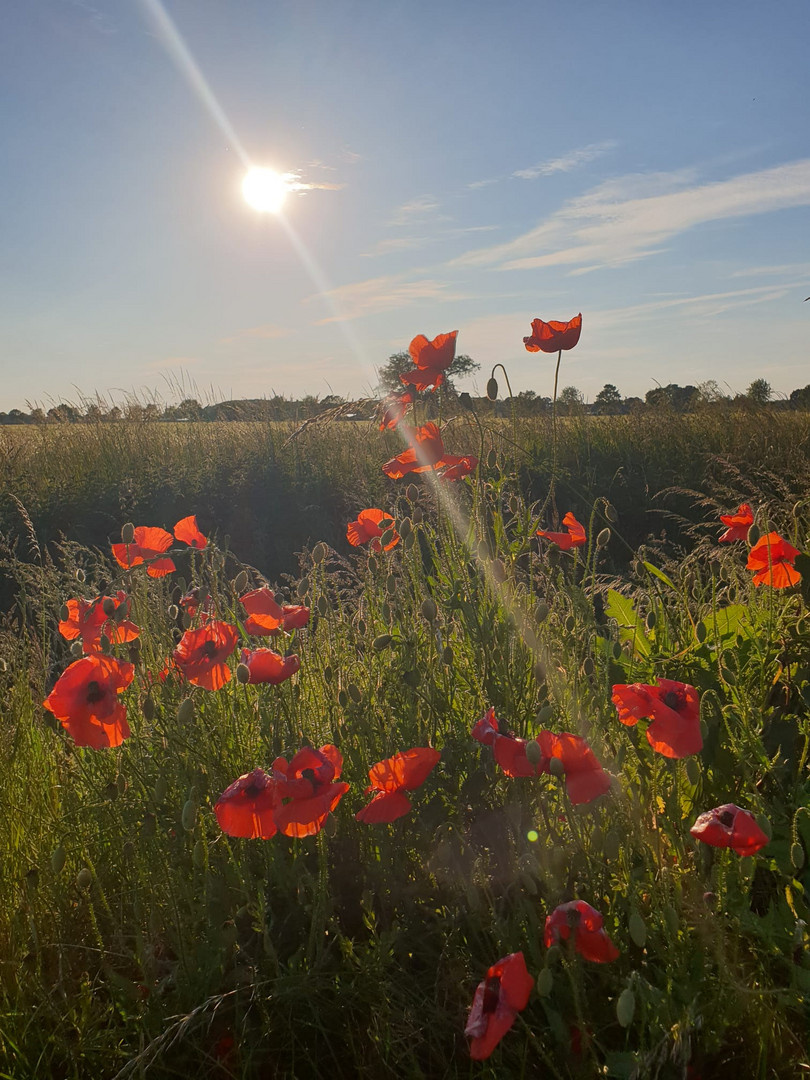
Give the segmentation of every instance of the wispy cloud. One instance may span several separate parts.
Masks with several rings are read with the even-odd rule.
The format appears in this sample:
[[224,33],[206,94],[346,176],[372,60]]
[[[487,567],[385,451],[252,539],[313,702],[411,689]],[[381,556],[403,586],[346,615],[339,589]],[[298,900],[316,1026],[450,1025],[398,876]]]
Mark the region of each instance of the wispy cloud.
[[267,323],[256,326],[238,330],[232,335],[219,340],[219,344],[231,344],[248,340],[266,340],[283,338],[291,335],[295,332],[288,328],[272,323]]
[[[423,222],[429,219],[436,220],[440,204],[432,195],[424,195],[413,199],[399,207],[395,212],[389,224],[395,226],[408,226],[418,222]],[[440,216],[439,220],[446,220]]]
[[528,168],[515,171],[512,176],[519,179],[531,180],[561,172],[569,172],[581,165],[586,164],[598,158],[617,147],[618,143],[614,140],[606,140],[577,149],[559,157],[542,162]]
[[792,207],[810,205],[810,158],[714,183],[684,185],[688,173],[637,175],[612,180],[569,202],[535,228],[507,243],[473,251],[451,261],[450,265],[485,266],[521,270],[563,265],[593,268],[619,265],[650,255],[680,233],[709,222],[749,216]]
[[387,238],[380,241],[369,251],[361,253],[362,257],[370,258],[405,250],[418,250],[439,242],[443,242],[473,233],[493,231],[499,227],[494,225],[445,228],[437,228],[428,234],[412,236],[400,236]]
[[731,276],[736,278],[743,277],[778,276],[810,278],[810,262],[803,263],[793,263],[777,265],[750,267],[733,272]]
[[307,302],[327,298],[339,313],[317,320],[318,325],[355,319],[405,307],[421,301],[431,301],[444,302],[465,299],[466,296],[456,291],[450,283],[428,278],[409,280],[401,276],[383,276],[339,287],[326,293],[309,297]]
[[772,285],[744,289],[682,297],[662,298],[641,304],[589,313],[589,321],[597,325],[599,329],[606,329],[614,325],[625,326],[629,323],[656,316],[661,312],[670,309],[685,308],[690,309],[690,318],[712,318],[730,309],[775,301],[788,294],[788,287],[780,285]]

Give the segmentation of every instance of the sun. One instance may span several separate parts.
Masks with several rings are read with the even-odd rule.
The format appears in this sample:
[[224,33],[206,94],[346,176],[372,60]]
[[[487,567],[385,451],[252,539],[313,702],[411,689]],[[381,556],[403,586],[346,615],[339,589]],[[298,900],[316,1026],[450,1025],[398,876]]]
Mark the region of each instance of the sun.
[[290,189],[287,177],[269,168],[261,167],[251,167],[242,181],[242,193],[245,200],[252,208],[260,212],[279,213]]

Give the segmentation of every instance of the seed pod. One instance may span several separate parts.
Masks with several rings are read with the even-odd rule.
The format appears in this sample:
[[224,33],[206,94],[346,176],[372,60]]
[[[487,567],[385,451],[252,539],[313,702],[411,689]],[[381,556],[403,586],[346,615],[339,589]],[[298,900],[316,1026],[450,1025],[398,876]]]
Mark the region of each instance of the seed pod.
[[126,545],[131,545],[134,541],[134,526],[131,522],[127,522],[122,526],[121,535],[122,542]]
[[641,948],[646,944],[647,934],[646,925],[642,917],[637,910],[633,909],[630,915],[628,926],[630,936],[635,945]]
[[77,887],[83,891],[89,889],[92,882],[92,873],[89,868],[84,867],[77,873],[76,883]]
[[109,618],[115,614],[116,608],[115,602],[109,597],[104,597],[101,604],[104,614]]
[[526,743],[525,752],[526,758],[533,767],[540,765],[543,757],[542,751],[536,740],[531,740]]
[[761,533],[755,522],[749,528],[747,535],[747,542],[749,546],[754,546],[760,538]]
[[238,663],[236,670],[236,680],[242,685],[248,684],[250,680],[250,671],[249,666],[243,663]]
[[188,799],[185,803],[182,810],[181,819],[182,827],[187,831],[192,831],[195,827],[198,808],[196,801],[192,799]]
[[453,661],[453,651],[451,645],[446,645],[443,650],[442,655],[442,661],[445,666],[450,666]]
[[194,703],[191,698],[187,698],[182,701],[178,707],[176,716],[179,723],[184,724],[190,723],[194,717]]
[[349,696],[355,704],[359,704],[362,700],[362,694],[360,688],[353,682],[348,685],[347,689]]
[[497,455],[495,449],[490,449],[487,456],[487,469],[492,470],[496,468],[497,462]]
[[596,543],[598,548],[601,549],[607,546],[611,538],[611,529],[605,526],[597,535]]
[[403,541],[407,540],[412,532],[413,527],[411,519],[405,516],[399,524],[397,530]]
[[313,549],[312,556],[314,564],[320,564],[326,559],[328,552],[326,545],[322,542],[318,542]]
[[424,514],[422,509],[418,506],[414,508],[412,515],[412,520],[414,524],[421,524],[424,519]]
[[318,598],[316,606],[319,614],[323,617],[327,615],[329,608],[327,597],[322,593]]
[[391,634],[385,633],[374,638],[372,645],[373,650],[379,652],[389,647],[393,639]]
[[498,385],[497,380],[491,376],[487,383],[486,390],[486,395],[489,400],[494,401],[497,399],[498,393]]
[[53,850],[51,857],[51,868],[54,874],[59,875],[64,868],[66,861],[66,851],[64,845],[60,844]]
[[422,603],[420,607],[420,612],[423,618],[432,623],[437,617],[438,612],[436,603],[431,597],[427,597]]
[[619,1024],[626,1029],[631,1024],[635,1010],[635,996],[633,991],[629,987],[624,989],[617,1000],[616,1013]]
[[544,967],[540,972],[537,978],[537,986],[538,994],[542,997],[547,997],[552,993],[554,979],[552,971],[548,967]]

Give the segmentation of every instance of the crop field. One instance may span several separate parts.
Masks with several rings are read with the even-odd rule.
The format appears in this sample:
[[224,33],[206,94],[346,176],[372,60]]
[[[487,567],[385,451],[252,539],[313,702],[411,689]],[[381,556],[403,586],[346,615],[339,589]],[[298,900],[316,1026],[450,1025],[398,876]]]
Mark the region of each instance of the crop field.
[[14,1078],[444,1078],[794,1078],[810,1071],[810,631],[810,415],[756,408],[500,420],[450,399],[436,425],[381,431],[375,422],[64,424],[0,431],[0,1077]]

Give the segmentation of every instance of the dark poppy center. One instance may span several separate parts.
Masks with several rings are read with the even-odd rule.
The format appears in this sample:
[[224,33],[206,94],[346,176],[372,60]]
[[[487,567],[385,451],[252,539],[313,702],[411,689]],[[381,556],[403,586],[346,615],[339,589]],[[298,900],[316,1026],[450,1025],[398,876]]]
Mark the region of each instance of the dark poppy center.
[[498,718],[497,721],[497,725],[498,733],[502,735],[508,736],[511,734],[509,724],[503,719]]
[[482,1011],[485,1014],[490,1014],[496,1011],[500,995],[501,977],[496,975],[486,978],[483,1000]]
[[729,828],[733,826],[734,820],[734,815],[729,811],[727,810],[722,812],[718,816],[718,820],[724,827]]
[[316,782],[316,776],[314,768],[307,768],[301,771],[301,777],[307,780],[314,785]]
[[104,689],[97,680],[92,680],[87,684],[86,697],[86,702],[89,704],[97,703],[103,699],[105,695]]
[[676,711],[680,711],[684,708],[686,701],[685,696],[682,691],[669,690],[663,697],[663,703],[668,707]]
[[243,789],[245,796],[249,799],[254,799],[260,795],[264,791],[264,786],[254,781]]
[[217,644],[213,641],[210,640],[205,642],[202,648],[202,654],[208,659],[214,659],[217,654]]

